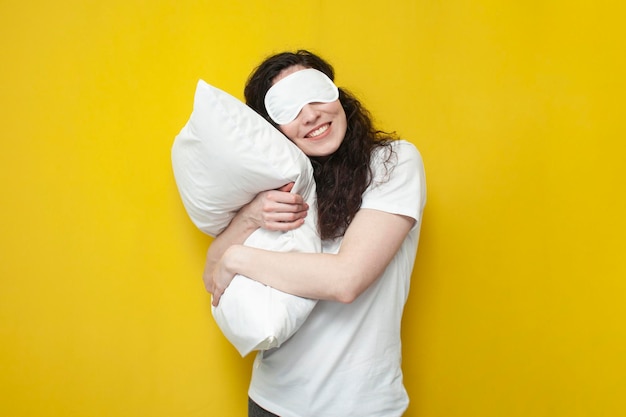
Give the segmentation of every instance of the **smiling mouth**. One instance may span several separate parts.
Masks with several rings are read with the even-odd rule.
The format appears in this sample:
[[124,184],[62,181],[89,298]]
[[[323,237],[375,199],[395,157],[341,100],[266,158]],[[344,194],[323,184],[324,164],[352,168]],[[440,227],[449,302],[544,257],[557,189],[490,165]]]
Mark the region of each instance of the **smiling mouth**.
[[329,128],[330,127],[330,123],[327,123],[320,127],[307,134],[305,137],[308,138],[314,138],[319,136],[326,132]]

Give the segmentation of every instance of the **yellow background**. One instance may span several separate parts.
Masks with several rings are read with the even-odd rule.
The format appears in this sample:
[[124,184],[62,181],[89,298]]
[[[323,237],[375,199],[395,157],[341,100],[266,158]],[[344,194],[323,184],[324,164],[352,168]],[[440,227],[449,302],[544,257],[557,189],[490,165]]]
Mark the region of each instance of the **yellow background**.
[[245,415],[250,358],[241,359],[214,325],[200,277],[209,239],[196,230],[186,216],[173,181],[169,157],[172,140],[189,117],[196,80],[201,77],[240,98],[246,75],[268,53],[305,46],[323,55],[336,66],[338,83],[359,95],[384,129],[393,130],[418,145],[425,160],[429,192],[422,237],[403,329],[405,381],[412,401],[407,417],[626,416],[625,164],[624,93],[625,56],[624,7],[618,1],[299,1],[187,0],[33,1],[0,1],[0,258],[0,416],[177,417]]

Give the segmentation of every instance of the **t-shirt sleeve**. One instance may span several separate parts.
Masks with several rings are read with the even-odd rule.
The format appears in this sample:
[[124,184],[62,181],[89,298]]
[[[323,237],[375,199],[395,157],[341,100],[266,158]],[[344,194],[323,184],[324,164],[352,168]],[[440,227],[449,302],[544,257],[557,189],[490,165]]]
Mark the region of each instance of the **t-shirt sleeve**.
[[403,140],[399,140],[392,143],[393,152],[387,164],[383,163],[390,152],[384,148],[379,149],[372,159],[373,181],[363,195],[361,208],[374,209],[391,213],[403,215],[414,218],[418,222],[420,222],[426,200],[426,186],[423,162],[420,153],[413,144]]

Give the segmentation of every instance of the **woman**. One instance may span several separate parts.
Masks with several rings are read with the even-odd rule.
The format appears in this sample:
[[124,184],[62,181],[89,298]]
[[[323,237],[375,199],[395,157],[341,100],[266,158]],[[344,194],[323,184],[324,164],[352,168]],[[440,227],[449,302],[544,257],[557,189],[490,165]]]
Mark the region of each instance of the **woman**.
[[255,362],[249,393],[249,416],[377,416],[401,416],[408,406],[408,397],[402,381],[400,332],[402,312],[406,300],[417,247],[422,210],[425,202],[425,187],[422,160],[414,146],[373,128],[369,114],[350,93],[334,86],[332,66],[307,50],[294,53],[281,53],[268,58],[253,72],[245,88],[246,103],[273,124],[311,159],[317,188],[319,231],[323,241],[323,254],[271,252],[243,246],[245,239],[259,227],[274,230],[289,230],[301,226],[308,209],[301,197],[289,193],[290,183],[279,190],[263,192],[237,214],[227,229],[215,239],[208,251],[204,280],[215,305],[235,274],[241,274],[287,293],[320,300],[299,331],[278,349],[259,353]]

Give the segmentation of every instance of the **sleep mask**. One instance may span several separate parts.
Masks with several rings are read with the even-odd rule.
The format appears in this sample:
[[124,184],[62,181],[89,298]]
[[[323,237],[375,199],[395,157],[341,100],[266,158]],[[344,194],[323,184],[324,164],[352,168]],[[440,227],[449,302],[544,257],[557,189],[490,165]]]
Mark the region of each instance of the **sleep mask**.
[[265,97],[264,104],[271,119],[277,124],[282,125],[287,124],[296,119],[299,113],[305,105],[315,102],[329,103],[338,99],[339,95],[338,89],[330,78],[322,72],[315,69],[304,69],[293,73],[280,80],[269,89]]

